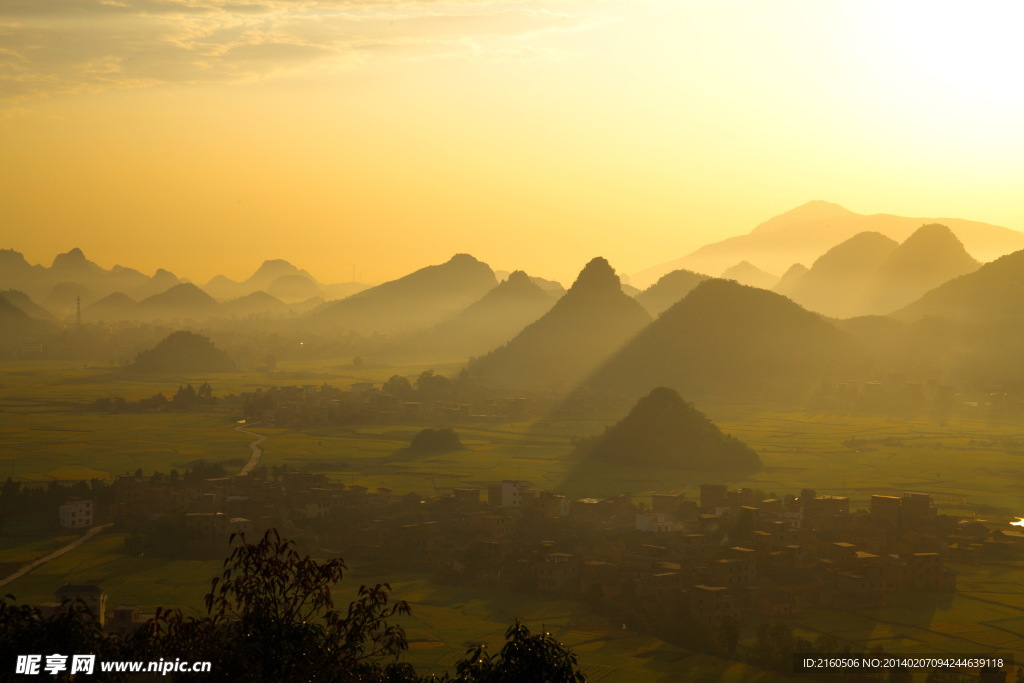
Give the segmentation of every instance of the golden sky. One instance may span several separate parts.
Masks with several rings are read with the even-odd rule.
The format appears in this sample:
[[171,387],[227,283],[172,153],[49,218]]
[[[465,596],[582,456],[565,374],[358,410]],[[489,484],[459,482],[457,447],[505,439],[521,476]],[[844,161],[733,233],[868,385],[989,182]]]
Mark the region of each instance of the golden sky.
[[1024,94],[1023,4],[1015,1],[873,0],[508,0],[5,0],[0,5],[0,248],[12,248],[47,266],[55,254],[77,246],[106,268],[118,263],[150,272],[161,266],[202,283],[217,273],[243,279],[265,258],[286,258],[326,282],[350,280],[354,265],[364,281],[381,281],[466,251],[497,267],[569,281],[590,257],[603,255],[627,274],[681,256],[702,244],[746,232],[764,220],[815,198],[835,202],[861,213],[964,217],[1024,230]]

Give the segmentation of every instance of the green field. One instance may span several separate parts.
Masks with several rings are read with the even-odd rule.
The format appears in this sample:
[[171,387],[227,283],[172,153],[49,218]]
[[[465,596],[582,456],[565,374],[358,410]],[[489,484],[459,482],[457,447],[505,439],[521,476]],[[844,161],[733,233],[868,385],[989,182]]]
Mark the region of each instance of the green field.
[[[572,438],[595,434],[621,415],[605,415],[583,420],[538,419],[512,424],[477,423],[454,425],[467,448],[460,453],[414,457],[399,452],[424,424],[298,430],[266,427],[266,464],[284,464],[317,471],[348,483],[426,493],[460,485],[479,485],[506,478],[518,478],[575,496],[611,495],[626,490],[640,496],[656,490],[676,489],[696,493],[701,482],[722,481],[785,495],[809,486],[823,493],[850,495],[855,506],[864,506],[873,493],[899,493],[909,490],[931,493],[943,511],[1003,520],[1024,509],[1024,425],[995,423],[979,417],[958,417],[941,424],[918,418],[897,419],[868,415],[813,414],[737,407],[709,406],[704,411],[726,431],[749,443],[761,454],[765,467],[751,478],[738,480],[728,473],[614,466],[579,462],[571,457]],[[240,464],[248,458],[248,437],[232,430],[238,415],[232,411],[202,413],[118,414],[83,413],[76,408],[103,396],[145,397],[160,391],[170,395],[181,383],[210,381],[219,396],[272,385],[326,382],[339,387],[360,379],[381,382],[392,374],[416,374],[416,366],[363,367],[356,376],[344,363],[294,363],[276,372],[134,380],[112,374],[109,368],[85,368],[42,362],[26,366],[0,366],[0,475],[35,481],[105,478],[134,469],[167,471],[201,458]],[[852,438],[859,439],[859,447],[843,445]]]
[[[815,610],[790,618],[788,622],[796,628],[809,633],[829,633],[851,646],[869,647],[880,646],[888,653],[939,654],[944,653],[990,653],[994,651],[1024,653],[1024,638],[1012,628],[1024,622],[1024,608],[985,599],[969,592],[958,591],[954,594],[906,593],[889,595],[885,605],[857,611]],[[977,577],[972,573],[960,574],[961,580],[971,580]],[[1024,564],[1017,563],[1017,571],[1024,570]]]
[[[527,593],[493,593],[465,587],[445,585],[413,575],[397,574],[388,577],[396,596],[409,601],[413,614],[403,621],[410,641],[410,650],[402,657],[424,672],[439,672],[452,668],[468,648],[483,641],[493,653],[503,645],[503,631],[517,618],[534,629],[548,631],[576,652],[590,681],[676,681],[680,680],[763,681],[786,680],[781,677],[733,662],[692,652],[652,637],[626,630],[581,602]],[[357,581],[371,581],[381,574],[379,570],[370,570],[370,576],[359,570],[350,577]]]
[[[626,630],[584,603],[532,593],[510,593],[446,584],[413,573],[356,563],[334,595],[340,605],[353,597],[358,584],[384,582],[392,584],[394,598],[409,601],[413,615],[401,620],[409,635],[410,649],[402,658],[422,670],[437,672],[452,667],[470,646],[483,641],[492,650],[500,647],[504,630],[516,617],[535,628],[546,628],[578,654],[593,681],[732,680],[784,680],[742,665],[694,653],[649,636]],[[885,605],[861,610],[813,610],[785,620],[796,630],[810,637],[828,632],[855,649],[879,645],[889,653],[1024,653],[1024,607],[1021,589],[1024,578],[1024,561],[950,566],[960,574],[957,594],[914,593],[890,595]],[[149,609],[169,605],[182,606],[187,614],[202,614],[202,598],[221,569],[221,561],[187,561],[124,555],[124,535],[108,532],[4,588],[23,602],[34,603],[52,600],[52,591],[65,582],[98,583],[110,593],[112,603],[138,603]],[[760,617],[753,615],[745,620],[744,641],[751,643]]]
[[81,534],[68,530],[52,531],[47,527],[37,524],[31,524],[21,520],[11,520],[5,522],[0,539],[0,579],[22,566],[44,556],[78,538]]
[[[455,453],[418,455],[403,450],[423,424],[324,427],[301,430],[260,425],[246,427],[267,436],[263,463],[321,472],[344,483],[426,494],[513,478],[575,497],[612,495],[627,490],[640,499],[652,491],[681,490],[696,498],[701,482],[724,482],[786,496],[808,486],[822,493],[850,495],[853,508],[865,508],[872,494],[930,493],[941,512],[1005,522],[1024,512],[1024,454],[1019,443],[1024,427],[965,414],[941,424],[925,420],[712,406],[704,409],[725,431],[747,442],[760,453],[765,467],[745,480],[725,473],[587,463],[572,455],[573,438],[595,434],[620,415],[571,420],[540,417],[516,423],[470,423],[454,425],[466,448]],[[31,367],[0,366],[0,476],[31,482],[102,478],[137,469],[167,472],[201,458],[239,467],[248,459],[251,437],[233,430],[239,416],[231,411],[112,415],[82,412],[75,407],[103,396],[145,397],[161,391],[169,395],[181,383],[210,381],[217,396],[275,384],[381,382],[392,374],[415,374],[422,366],[362,368],[357,377],[349,367],[293,364],[275,373],[131,380],[111,375],[110,370],[41,363]],[[579,653],[594,680],[676,680],[683,674],[706,680],[758,680],[760,672],[684,651],[658,640],[625,631],[578,603],[532,595],[491,595],[478,589],[447,586],[413,574],[384,575],[356,565],[339,597],[362,582],[392,581],[397,596],[412,603],[409,661],[433,671],[449,666],[478,638],[497,646],[509,621],[517,615],[533,626],[544,624]],[[788,620],[803,633],[829,632],[854,645],[880,645],[892,653],[1024,651],[1024,563],[953,564],[960,577],[957,595],[897,595],[883,607],[852,611],[813,611]],[[194,615],[221,562],[182,561],[124,555],[122,535],[106,533],[4,588],[23,601],[50,601],[54,589],[66,582],[99,582],[111,595],[112,602],[181,606]],[[13,568],[46,554],[74,537],[8,525],[0,536],[0,567]],[[749,639],[755,618],[745,628]]]
[[139,604],[147,608],[181,606],[187,614],[200,615],[203,596],[209,591],[211,579],[219,573],[223,561],[172,560],[141,555],[129,555],[124,552],[125,534],[102,533],[79,547],[35,569],[19,579],[4,586],[4,592],[12,594],[20,602],[35,604],[54,600],[54,591],[66,583],[93,584],[101,585],[110,596],[111,605],[122,604]]
[[[534,628],[548,630],[578,653],[590,680],[607,682],[701,680],[777,682],[786,679],[732,662],[684,650],[653,637],[626,631],[580,602],[529,593],[503,593],[443,584],[408,572],[389,572],[383,568],[355,565],[333,595],[340,606],[354,597],[359,584],[391,582],[394,598],[408,600],[413,614],[400,620],[408,634],[410,648],[402,658],[424,672],[440,672],[452,668],[470,646],[485,642],[492,651],[501,647],[504,632],[516,617]],[[201,616],[203,596],[209,591],[211,578],[220,574],[223,562],[172,560],[125,554],[123,534],[105,533],[3,588],[20,602],[32,604],[54,600],[53,591],[66,582],[99,584],[110,594],[111,604],[141,604],[146,611],[161,606],[181,606],[186,615]]]

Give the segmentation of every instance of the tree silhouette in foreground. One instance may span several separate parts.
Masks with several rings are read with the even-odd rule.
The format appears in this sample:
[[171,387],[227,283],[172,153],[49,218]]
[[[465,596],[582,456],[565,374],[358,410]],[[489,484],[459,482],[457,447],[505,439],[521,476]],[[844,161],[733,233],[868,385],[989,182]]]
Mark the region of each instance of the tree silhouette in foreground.
[[213,662],[213,679],[210,674],[194,674],[195,680],[289,681],[372,681],[393,678],[388,672],[396,667],[397,657],[407,647],[403,628],[387,621],[392,616],[409,614],[409,606],[403,601],[391,602],[389,585],[361,586],[356,599],[343,611],[336,610],[330,589],[341,581],[347,568],[340,558],[319,562],[309,557],[300,557],[292,541],[283,539],[271,528],[257,543],[246,543],[243,535],[230,537],[240,540],[224,563],[222,575],[212,581],[211,591],[205,599],[208,616],[200,619],[182,617],[180,610],[159,615],[151,624],[155,653],[169,660],[170,656]]
[[[212,671],[201,673],[170,672],[162,681],[243,681],[257,683],[287,681],[350,683],[507,683],[533,680],[542,683],[584,683],[585,677],[579,672],[576,657],[548,633],[533,635],[518,619],[506,634],[507,642],[498,655],[489,655],[484,646],[469,649],[452,674],[420,676],[411,665],[397,661],[407,645],[404,629],[389,619],[411,614],[405,601],[392,601],[390,585],[360,586],[357,597],[343,610],[336,609],[330,590],[342,580],[347,567],[341,559],[319,561],[298,554],[293,543],[271,529],[257,542],[249,544],[241,534],[230,537],[234,547],[205,598],[206,617],[184,617],[180,609],[157,611],[157,615],[125,639],[105,632],[84,604],[66,604],[63,613],[44,619],[36,607],[0,600],[0,666],[4,672],[14,671],[15,655],[30,653],[95,653],[98,661],[211,661]],[[92,681],[123,681],[127,674],[101,672],[98,665]]]
[[517,681],[529,681],[539,683],[585,683],[586,678],[579,670],[576,656],[547,632],[531,635],[530,630],[517,619],[506,633],[506,643],[498,655],[489,655],[482,645],[468,651],[465,659],[456,665],[456,677],[452,680],[478,683],[503,683]]

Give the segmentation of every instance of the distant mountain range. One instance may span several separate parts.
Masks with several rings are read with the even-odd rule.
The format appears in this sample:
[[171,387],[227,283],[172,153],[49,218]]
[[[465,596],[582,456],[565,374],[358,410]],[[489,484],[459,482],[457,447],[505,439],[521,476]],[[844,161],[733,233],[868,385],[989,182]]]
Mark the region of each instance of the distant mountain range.
[[812,266],[801,276],[794,275],[787,279],[785,294],[807,308],[837,317],[849,317],[859,314],[866,290],[872,286],[872,277],[882,264],[899,246],[897,242],[878,232],[862,232],[831,248],[813,262]]
[[1024,324],[1024,251],[1018,251],[986,264],[971,272],[949,280],[929,291],[915,301],[894,312],[893,317],[903,320],[914,321],[928,316],[967,322],[1016,321]]
[[483,296],[498,284],[491,267],[467,254],[456,254],[447,263],[425,267],[398,279],[362,291],[341,300],[327,303],[312,313],[310,322],[318,327],[360,332],[393,332],[427,327],[455,314]]
[[287,304],[300,303],[318,297],[329,299],[341,299],[364,289],[368,286],[358,283],[324,284],[319,282],[307,272],[282,259],[265,260],[258,269],[246,281],[236,282],[222,275],[213,278],[202,288],[216,299],[223,302],[237,299],[262,291]]
[[915,300],[931,289],[949,280],[977,269],[981,265],[971,257],[951,230],[945,226],[934,224],[920,227],[901,244],[877,232],[861,233],[832,248],[819,258],[805,274],[788,277],[785,293],[806,308],[835,317],[887,314]]
[[83,306],[103,298],[115,292],[120,292],[137,299],[162,291],[182,281],[167,271],[159,271],[151,278],[136,270],[116,265],[110,269],[105,269],[87,259],[80,249],[76,248],[64,253],[58,254],[50,267],[28,264],[21,253],[10,250],[0,250],[0,288],[15,289],[25,293],[35,302],[42,303],[50,314],[59,317],[73,316],[80,298]]
[[606,259],[598,257],[588,263],[570,288],[544,316],[527,326],[506,344],[479,358],[467,365],[466,374],[471,380],[486,386],[497,386],[515,389],[540,389],[569,390],[636,333],[651,321],[651,317],[637,301],[623,293],[619,278]]
[[[19,252],[7,249],[0,250],[0,288],[19,292],[29,300],[21,305],[32,318],[73,320],[81,304],[83,322],[131,320],[170,320],[172,315],[192,319],[222,316],[232,317],[253,315],[277,317],[306,312],[328,298],[342,298],[367,287],[358,283],[326,284],[317,282],[310,274],[281,259],[267,260],[247,279],[239,284],[223,276],[215,277],[201,289],[163,269],[158,269],[151,278],[136,270],[116,265],[110,269],[105,269],[86,258],[79,248],[55,256],[52,266],[30,265]],[[165,298],[159,296],[185,283],[190,285]],[[210,301],[228,304],[224,307],[210,305]]]
[[734,280],[741,284],[764,289],[770,289],[779,281],[779,277],[763,271],[747,261],[741,261],[741,262],[723,271],[720,278]]
[[[1009,375],[1024,381],[1024,315],[1024,249],[981,266],[964,241],[1002,248],[1024,235],[969,221],[912,225],[919,220],[860,216],[825,202],[814,202],[761,225],[749,236],[708,246],[705,270],[673,269],[642,291],[624,285],[607,260],[597,257],[584,267],[570,289],[516,270],[499,279],[489,265],[466,253],[349,295],[343,292],[362,285],[324,285],[285,260],[269,259],[241,283],[218,276],[201,288],[161,269],[150,277],[126,267],[101,268],[77,249],[58,255],[50,266],[31,265],[16,251],[0,250],[0,356],[42,357],[76,347],[89,335],[107,344],[125,329],[143,330],[148,343],[168,328],[201,326],[213,330],[245,366],[287,351],[303,339],[308,357],[331,353],[388,358],[470,359],[463,375],[469,387],[510,391],[554,391],[582,397],[604,395],[635,399],[661,385],[702,403],[718,400],[799,399],[824,381],[908,371],[918,378],[1000,383]],[[766,267],[743,249],[774,250],[783,265]],[[814,244],[824,245],[808,266],[794,262],[793,244],[809,252]],[[64,334],[80,305],[82,334]],[[892,230],[845,231],[866,221]],[[98,325],[118,321],[137,321],[150,326]],[[717,269],[708,253],[728,265]],[[234,328],[232,320],[252,323]]]
[[673,271],[661,277],[658,281],[636,296],[636,300],[653,316],[656,317],[680,300],[696,287],[700,283],[709,278],[709,276],[683,269]]
[[515,271],[481,298],[464,309],[454,317],[415,335],[419,342],[418,347],[456,356],[478,356],[506,343],[518,334],[523,328],[537,320],[551,309],[561,294],[556,291],[543,289],[523,271]]
[[668,386],[687,396],[703,400],[742,396],[754,399],[797,397],[828,376],[838,376],[855,365],[860,354],[853,340],[817,314],[808,311],[781,295],[721,279],[711,279],[704,281],[611,356],[582,383],[589,390],[637,398],[656,386]]
[[708,273],[720,273],[744,260],[765,271],[783,273],[795,262],[806,264],[812,263],[828,249],[862,232],[877,232],[901,243],[913,232],[924,224],[939,223],[949,227],[971,255],[984,262],[1024,248],[1024,233],[998,226],[955,218],[912,218],[885,214],[861,215],[826,201],[812,201],[760,224],[749,233],[704,246],[687,255],[642,271],[631,277],[634,284],[646,286],[669,272],[682,268]]
[[47,310],[37,304],[25,293],[17,290],[9,290],[5,291],[0,291],[0,298],[4,300],[17,308],[27,316],[39,320],[52,321],[57,320],[55,316]]

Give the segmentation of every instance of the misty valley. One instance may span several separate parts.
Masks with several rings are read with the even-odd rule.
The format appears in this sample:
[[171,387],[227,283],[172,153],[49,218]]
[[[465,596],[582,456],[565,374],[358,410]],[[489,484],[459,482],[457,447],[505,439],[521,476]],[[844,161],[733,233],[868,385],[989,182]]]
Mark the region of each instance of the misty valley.
[[[338,604],[360,599],[358,586],[384,584],[409,609],[388,615],[405,638],[392,654],[416,676],[447,675],[480,643],[497,654],[520,622],[550,635],[574,654],[576,671],[590,681],[792,681],[794,654],[960,657],[1024,654],[1024,233],[977,222],[860,215],[828,202],[811,202],[736,236],[626,278],[616,270],[614,253],[580,263],[575,281],[562,283],[519,270],[500,271],[464,252],[383,283],[323,283],[287,260],[266,260],[244,282],[218,276],[200,285],[162,269],[150,276],[128,266],[101,267],[76,248],[35,266],[14,250],[0,250],[0,578],[10,609],[32,606],[44,620],[68,613],[68,600],[84,603],[105,632],[126,640],[165,607],[199,619],[209,611],[204,598],[229,555],[273,530],[305,557],[346,562],[345,579],[331,589]],[[939,672],[920,667],[861,673],[845,680],[1000,681],[994,668],[968,666]],[[835,670],[800,675],[835,680]]]

